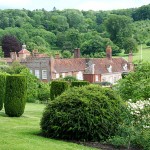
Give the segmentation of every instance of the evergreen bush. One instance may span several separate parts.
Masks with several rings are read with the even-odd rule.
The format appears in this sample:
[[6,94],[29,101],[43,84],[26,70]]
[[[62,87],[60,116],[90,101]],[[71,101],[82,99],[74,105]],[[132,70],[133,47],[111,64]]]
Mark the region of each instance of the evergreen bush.
[[24,112],[26,100],[27,86],[26,78],[25,76],[17,75],[10,75],[12,76],[7,76],[6,79],[6,91],[4,104],[5,112],[8,116],[13,117],[17,117],[21,116]]
[[52,81],[51,84],[50,92],[50,96],[51,100],[52,100],[63,93],[67,88],[68,90],[69,84],[67,81]]
[[3,106],[4,99],[5,95],[5,90],[6,80],[6,76],[5,75],[1,75],[0,73],[0,110],[2,110]]
[[89,82],[87,81],[72,81],[71,83],[71,87],[77,86],[78,87],[82,86],[89,85]]
[[47,137],[62,139],[73,140],[96,141],[104,140],[110,136],[114,135],[117,130],[119,123],[122,122],[121,111],[122,113],[123,104],[122,100],[115,94],[113,90],[107,88],[103,88],[98,85],[86,85],[88,86],[76,87],[70,88],[59,96],[53,101],[51,101],[44,111],[43,116],[40,123],[43,135]]

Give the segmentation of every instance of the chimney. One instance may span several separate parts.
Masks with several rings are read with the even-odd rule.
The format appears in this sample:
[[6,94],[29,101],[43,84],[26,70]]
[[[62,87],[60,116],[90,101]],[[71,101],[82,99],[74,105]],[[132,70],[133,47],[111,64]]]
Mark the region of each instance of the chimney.
[[128,63],[132,63],[133,61],[133,55],[131,51],[128,56]]
[[10,52],[10,56],[12,60],[13,61],[17,60],[17,56],[16,52]]
[[80,50],[81,49],[78,48],[74,49],[74,58],[80,58]]
[[50,66],[50,79],[52,80],[54,78],[53,73],[54,75],[54,70],[55,60],[52,55],[50,58],[49,64]]
[[108,59],[112,59],[112,51],[111,46],[107,46],[106,51],[106,56]]
[[58,52],[56,55],[55,53],[55,59],[60,59],[60,56]]

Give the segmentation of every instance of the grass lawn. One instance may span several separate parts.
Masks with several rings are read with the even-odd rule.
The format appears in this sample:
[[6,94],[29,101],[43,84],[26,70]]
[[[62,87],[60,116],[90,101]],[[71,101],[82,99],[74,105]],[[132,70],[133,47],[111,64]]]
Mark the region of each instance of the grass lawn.
[[5,115],[4,111],[3,109],[0,113],[0,150],[91,150],[95,148],[91,148],[76,144],[70,142],[66,142],[52,139],[45,138],[37,135],[40,131],[40,127],[39,124],[42,113],[45,106],[46,105],[40,104],[35,104],[27,103],[26,106],[25,112],[22,117],[17,118],[15,117],[10,118]]
[[[143,61],[147,61],[150,62],[150,47],[148,47],[145,45],[143,45],[142,48],[142,57]],[[133,61],[140,61],[141,59],[141,46],[138,46],[139,51],[137,52],[139,53],[134,53],[133,56]],[[120,53],[118,57],[120,57],[120,56],[126,59],[127,61],[128,59],[128,55],[127,55],[123,53],[121,53],[121,55]]]

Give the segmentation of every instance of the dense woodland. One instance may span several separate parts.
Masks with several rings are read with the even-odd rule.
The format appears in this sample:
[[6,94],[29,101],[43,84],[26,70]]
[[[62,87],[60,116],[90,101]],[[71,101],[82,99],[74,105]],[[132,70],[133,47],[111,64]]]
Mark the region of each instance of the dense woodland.
[[[145,5],[138,8],[118,10],[106,11],[81,11],[73,9],[67,9],[60,11],[55,8],[51,11],[47,11],[43,9],[30,11],[25,9],[20,10],[18,9],[14,9],[0,10],[0,39],[1,49],[5,50],[5,46],[7,47],[6,51],[16,51],[14,47],[8,48],[10,44],[7,46],[5,44],[9,43],[8,40],[12,41],[13,37],[17,39],[17,43],[21,44],[25,43],[27,46],[27,48],[30,52],[34,49],[38,49],[40,53],[45,53],[49,54],[57,50],[61,50],[62,57],[66,58],[71,57],[72,49],[79,47],[81,50],[82,56],[87,57],[103,57],[105,54],[105,49],[107,45],[111,45],[113,50],[113,55],[116,55],[124,50],[125,53],[129,53],[130,51],[137,52],[137,45],[142,44],[140,43],[150,44],[150,3],[149,5]],[[0,52],[0,56],[3,56],[2,52]]]

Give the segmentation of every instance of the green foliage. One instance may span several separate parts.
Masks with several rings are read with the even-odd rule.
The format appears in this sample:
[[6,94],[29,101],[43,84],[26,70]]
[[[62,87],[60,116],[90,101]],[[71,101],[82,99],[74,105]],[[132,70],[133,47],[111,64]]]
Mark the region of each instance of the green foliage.
[[0,110],[2,110],[3,106],[3,104],[5,96],[5,92],[6,80],[6,75],[2,74],[4,75],[0,74]]
[[49,83],[40,82],[39,84],[38,91],[38,99],[42,102],[48,102],[48,101],[50,97],[50,89],[49,91],[50,88]]
[[146,44],[148,46],[150,46],[150,41],[147,41]]
[[132,25],[131,27],[132,20],[131,18],[126,16],[120,15],[110,15],[106,21],[105,24],[106,24],[106,28],[108,32],[110,35],[110,39],[121,48],[122,48],[122,43],[124,40],[124,39],[132,36]]
[[27,77],[27,102],[35,102],[38,98],[38,87],[39,81],[36,76],[35,76],[31,73],[30,72],[28,68],[25,68],[21,70],[20,74],[23,75]]
[[138,51],[137,47],[138,45],[135,39],[131,38],[126,38],[125,40],[124,38],[123,47],[125,50],[125,54],[129,54],[132,50],[133,53],[139,52]]
[[99,86],[95,85],[87,85],[89,86],[77,87],[71,88],[58,97],[47,106],[43,114],[41,121],[41,126],[42,132],[45,136],[55,138],[74,140],[95,141],[99,141],[107,138],[112,135],[114,135],[117,129],[120,122],[122,121],[121,116],[122,108],[123,104],[120,98],[111,89],[103,88]]
[[10,75],[12,76],[7,76],[6,81],[6,92],[4,104],[5,112],[8,116],[13,117],[20,117],[24,112],[26,100],[27,88],[26,78],[25,76],[17,75]]
[[77,77],[71,76],[66,76],[62,79],[69,82],[78,81],[76,78]]
[[51,100],[54,100],[57,96],[61,95],[64,91],[68,89],[69,85],[70,84],[66,81],[52,81],[51,84],[50,92],[50,96]]
[[71,83],[71,87],[78,86],[76,87],[86,86],[84,85],[89,85],[89,82],[87,81],[72,81]]
[[150,142],[149,144],[150,136],[150,131],[149,129],[150,125],[149,118],[150,120],[149,113],[150,109],[150,105],[149,101],[138,101],[135,103],[130,102],[132,101],[128,101],[127,106],[128,106],[124,111],[122,114],[123,122],[119,125],[118,132],[116,132],[116,135],[109,140],[110,143],[118,147],[123,146],[128,148],[129,150],[131,146],[132,147],[137,147],[145,150],[149,150],[150,148]]
[[125,78],[119,81],[119,82],[116,86],[117,89],[122,98],[125,100],[131,99],[135,101],[142,99],[146,99],[150,98],[150,67],[150,63],[146,62],[147,63],[140,63],[135,67],[135,71],[130,73],[128,74],[130,75],[125,76]]

